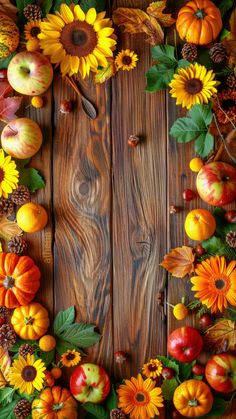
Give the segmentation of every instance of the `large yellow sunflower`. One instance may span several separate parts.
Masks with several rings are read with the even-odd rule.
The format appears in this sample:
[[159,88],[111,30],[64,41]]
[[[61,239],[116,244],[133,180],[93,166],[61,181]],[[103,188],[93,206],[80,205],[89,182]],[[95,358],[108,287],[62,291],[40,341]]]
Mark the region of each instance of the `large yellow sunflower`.
[[40,20],[31,20],[24,25],[24,29],[25,39],[28,40],[36,39],[37,37],[40,33],[41,32],[40,27]]
[[60,13],[56,11],[56,15],[48,14],[46,19],[40,24],[41,32],[38,36],[40,40],[40,46],[43,50],[44,54],[50,56],[51,62],[55,64],[60,64],[61,71],[63,76],[67,74],[72,75],[79,72],[84,79],[91,71],[96,72],[99,66],[105,67],[108,65],[107,58],[113,56],[113,50],[116,43],[113,33],[112,22],[109,18],[105,19],[105,11],[97,14],[95,8],[90,8],[86,14],[83,11],[79,5],[70,4],[70,7],[63,3],[60,7]]
[[201,104],[208,103],[211,99],[213,95],[217,93],[216,86],[220,83],[214,79],[215,75],[212,70],[208,71],[205,66],[196,63],[191,65],[184,69],[184,68],[179,69],[169,84],[171,88],[170,93],[173,98],[177,98],[176,104],[189,109],[196,104]]
[[236,307],[236,261],[232,261],[227,265],[225,257],[215,256],[198,264],[195,270],[196,275],[190,279],[193,284],[192,290],[196,292],[195,297],[197,298],[214,313],[218,311],[222,312],[230,304]]
[[12,193],[13,190],[17,188],[18,183],[19,179],[19,173],[16,169],[16,165],[15,161],[12,160],[10,156],[5,157],[4,151],[0,148],[0,197],[8,198],[8,194]]
[[144,375],[149,378],[155,379],[159,376],[161,375],[163,367],[161,362],[157,359],[150,359],[150,360],[148,363],[144,364],[142,369],[143,375]]
[[63,366],[70,367],[77,365],[78,365],[81,360],[81,356],[80,352],[77,351],[73,349],[74,350],[68,350],[64,353],[61,356],[61,362]]
[[27,359],[19,355],[19,359],[15,359],[11,368],[10,367],[9,379],[10,385],[12,385],[15,389],[19,389],[20,393],[32,394],[36,388],[39,392],[43,387],[43,385],[45,376],[44,372],[46,369],[44,362],[40,359],[35,360],[34,355],[27,354]]
[[144,381],[140,373],[137,378],[133,377],[129,380],[125,380],[125,384],[120,385],[117,391],[118,395],[118,406],[125,414],[130,415],[130,418],[137,419],[148,419],[153,418],[157,415],[159,415],[158,407],[163,407],[163,398],[161,388],[155,386],[155,382],[149,378]]

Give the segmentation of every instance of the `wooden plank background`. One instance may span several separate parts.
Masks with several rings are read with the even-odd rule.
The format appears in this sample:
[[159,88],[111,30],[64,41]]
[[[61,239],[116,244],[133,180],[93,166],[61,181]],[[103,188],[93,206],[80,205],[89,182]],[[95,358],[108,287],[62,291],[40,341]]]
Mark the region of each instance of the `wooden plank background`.
[[[151,65],[150,49],[142,35],[129,36],[120,32],[118,48],[133,48],[139,56],[137,68],[131,72],[119,72],[112,80],[101,86],[94,85],[91,80],[82,84],[84,92],[98,107],[99,117],[93,123],[84,115],[79,98],[56,72],[52,88],[45,94],[46,106],[39,110],[27,109],[27,115],[38,121],[44,132],[44,145],[33,161],[33,165],[42,172],[47,182],[46,189],[39,192],[34,199],[46,206],[50,215],[50,222],[43,232],[28,237],[32,255],[41,268],[43,281],[38,298],[51,311],[51,316],[60,310],[75,304],[79,321],[95,323],[103,335],[101,342],[89,350],[89,359],[96,363],[100,363],[117,379],[137,374],[144,361],[158,354],[165,354],[167,333],[183,324],[175,320],[171,310],[167,310],[158,303],[159,293],[167,279],[166,271],[158,266],[164,255],[170,248],[188,242],[183,230],[183,222],[188,210],[203,204],[197,200],[185,205],[183,211],[175,216],[169,216],[169,205],[183,206],[182,192],[185,187],[194,188],[194,177],[188,169],[188,163],[194,153],[192,144],[185,146],[178,145],[168,136],[169,128],[177,116],[175,105],[165,92],[153,94],[145,93],[145,73]],[[185,280],[176,280],[169,278],[166,289],[166,299],[173,304],[179,302],[185,291]],[[110,10],[121,6],[145,8],[150,1],[136,0],[116,0],[110,3]],[[60,102],[65,99],[73,100],[74,110],[70,115],[64,115],[59,112]],[[115,363],[113,355],[118,349],[128,353],[127,362],[120,366]],[[140,136],[143,141],[134,149],[129,147],[127,140],[132,133]],[[223,418],[232,419],[236,417],[236,407]],[[180,7],[181,2],[171,1],[171,7]],[[194,319],[189,317],[187,322],[194,326]]]

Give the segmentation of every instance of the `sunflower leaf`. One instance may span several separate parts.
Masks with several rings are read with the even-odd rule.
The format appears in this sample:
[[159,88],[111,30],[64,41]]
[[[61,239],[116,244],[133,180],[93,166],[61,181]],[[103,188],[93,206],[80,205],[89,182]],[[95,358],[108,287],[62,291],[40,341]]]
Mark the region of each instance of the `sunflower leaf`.
[[192,371],[192,366],[194,365],[194,361],[190,363],[185,363],[179,362],[179,371],[180,369],[179,376],[180,380],[183,382],[189,379],[190,376]]
[[15,415],[13,413],[15,407],[18,400],[14,400],[9,404],[7,406],[3,407],[0,408],[0,419],[10,419],[15,418]]
[[41,8],[43,17],[47,17],[46,16],[50,11],[52,7],[53,3],[53,0],[43,0],[42,5],[41,3]]
[[91,8],[95,8],[98,13],[105,10],[106,6],[106,0],[81,0],[79,3],[82,9],[85,13]]
[[169,358],[164,356],[159,356],[158,354],[157,359],[162,362],[163,366],[166,367],[173,369],[173,370],[175,373],[175,377],[178,377],[179,373],[179,366],[176,361],[173,360]]
[[75,310],[74,306],[72,306],[67,309],[63,311],[59,311],[54,320],[53,327],[54,333],[55,335],[59,335],[65,330],[66,330],[69,325],[73,324],[73,323],[75,319]]
[[174,392],[175,390],[178,386],[179,385],[177,380],[175,378],[171,378],[173,379],[164,380],[161,386],[163,396],[165,400],[172,400],[173,398]]
[[39,358],[42,359],[46,366],[47,367],[54,361],[55,355],[55,350],[53,350],[49,352],[40,351],[39,354]]
[[116,393],[114,384],[112,384],[110,393],[109,394],[106,400],[106,406],[109,411],[111,411],[113,409],[117,408],[118,402],[117,394]]
[[71,350],[74,349],[79,352],[83,356],[87,356],[87,354],[80,348],[75,345],[65,341],[57,338],[57,343],[56,350],[59,355],[61,355],[67,351],[67,350]]
[[[60,10],[60,8],[61,4],[65,4],[70,5],[72,2],[72,0],[55,0],[52,10],[52,12],[55,12]],[[75,4],[79,3],[75,1],[73,2],[74,4],[77,3]]]
[[89,402],[87,403],[82,404],[82,406],[85,410],[93,415],[98,419],[107,419],[109,418],[109,414],[105,409],[103,406],[94,404]]
[[19,174],[20,172],[19,183],[20,185],[24,185],[28,187],[30,191],[30,192],[34,192],[42,188],[45,188],[45,182],[44,180],[38,171],[34,168],[29,167],[31,168],[24,168],[20,169]]
[[65,330],[57,336],[63,340],[69,343],[77,345],[82,348],[87,348],[93,345],[99,341],[101,337],[102,336],[98,333],[94,331],[95,327],[94,325],[90,324],[78,323],[74,323],[74,324],[67,326],[66,330]]
[[10,403],[12,401],[15,391],[13,388],[9,387],[4,387],[6,388],[0,388],[0,405],[3,406]]

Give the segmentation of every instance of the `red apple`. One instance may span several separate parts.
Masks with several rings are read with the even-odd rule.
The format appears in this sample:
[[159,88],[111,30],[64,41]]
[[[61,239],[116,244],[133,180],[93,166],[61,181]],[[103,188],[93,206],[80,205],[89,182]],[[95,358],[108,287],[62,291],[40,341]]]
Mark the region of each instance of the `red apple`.
[[24,159],[29,158],[36,154],[40,148],[42,143],[42,139],[43,139],[41,130],[37,123],[32,120],[28,118],[18,118],[14,120],[9,122],[4,128],[1,135],[1,142],[3,150],[11,156],[18,159]]
[[222,353],[212,357],[207,363],[205,371],[205,376],[208,382],[213,389],[219,392],[225,392],[223,393],[231,392],[236,390],[236,357],[227,353]]
[[196,359],[202,350],[203,346],[203,340],[200,334],[196,329],[192,327],[186,326],[187,327],[182,327],[175,330],[169,335],[167,345],[168,351],[170,355],[179,361],[185,363],[189,363]]
[[228,204],[236,199],[236,169],[229,164],[221,162],[213,162],[203,166],[199,172],[197,178],[196,184],[198,193],[202,200],[211,205],[216,206],[220,206]]
[[26,95],[33,96],[43,94],[47,90],[51,83],[53,78],[53,71],[52,66],[48,59],[42,54],[38,52],[23,51],[15,55],[10,62],[7,74],[9,82],[13,89],[19,93]]
[[101,403],[108,395],[110,391],[110,380],[108,375],[104,369],[98,365],[90,363],[85,363],[77,367],[72,374],[70,380],[70,387],[72,395],[80,402],[84,403],[86,402],[97,403]]

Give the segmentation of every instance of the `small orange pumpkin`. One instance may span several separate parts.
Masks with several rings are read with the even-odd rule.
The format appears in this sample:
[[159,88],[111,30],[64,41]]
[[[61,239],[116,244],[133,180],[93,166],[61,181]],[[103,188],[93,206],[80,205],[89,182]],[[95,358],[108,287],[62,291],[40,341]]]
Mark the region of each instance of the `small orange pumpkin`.
[[185,220],[185,229],[186,233],[190,239],[199,241],[206,240],[211,237],[214,233],[216,228],[216,222],[214,217],[208,210],[202,209],[196,209],[189,212]]
[[180,9],[176,23],[176,28],[178,32],[181,39],[185,40],[189,43],[193,43],[199,45],[206,45],[210,43],[216,39],[219,34],[221,30],[223,25],[220,11],[211,0],[192,0]]
[[14,310],[11,320],[11,322],[16,333],[18,335],[25,340],[34,340],[38,339],[45,334],[47,330],[49,325],[49,321],[48,312],[41,304],[34,302],[28,305],[19,307]]
[[36,293],[40,285],[40,271],[31,258],[27,256],[18,256],[13,253],[0,253],[0,306],[5,306],[8,308],[15,308],[27,304],[34,299]]
[[54,419],[60,419],[64,418],[73,419],[77,419],[77,403],[72,396],[68,390],[59,386],[55,386],[51,388],[49,387],[43,390],[38,397],[33,401],[32,406],[32,419],[39,419],[43,418]]
[[194,379],[192,379],[184,382],[177,387],[174,393],[173,400],[174,405],[177,410],[185,417],[194,417],[194,418],[205,415],[211,410],[213,403],[213,397],[210,389],[208,385],[202,381]]

